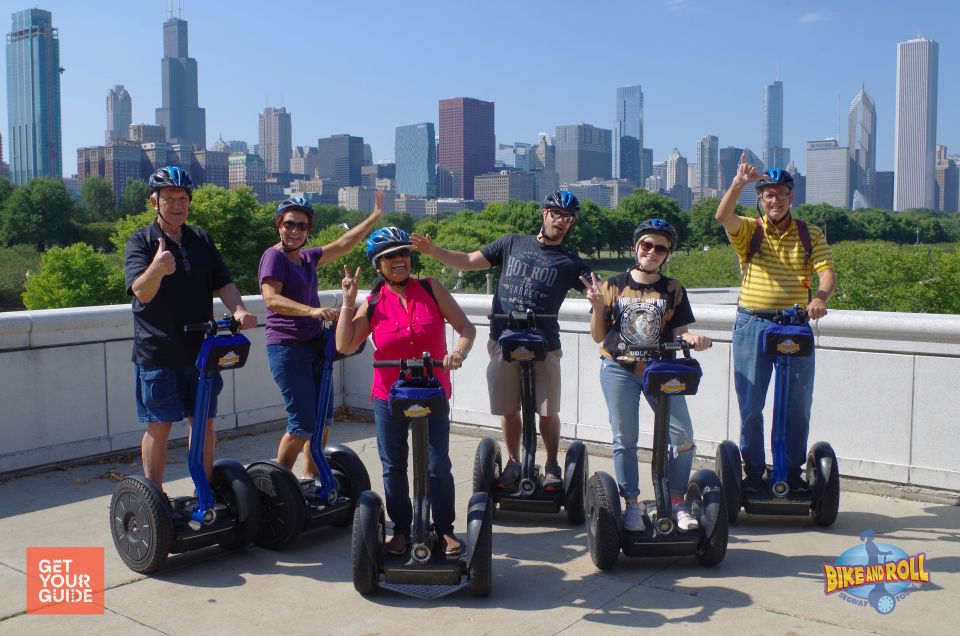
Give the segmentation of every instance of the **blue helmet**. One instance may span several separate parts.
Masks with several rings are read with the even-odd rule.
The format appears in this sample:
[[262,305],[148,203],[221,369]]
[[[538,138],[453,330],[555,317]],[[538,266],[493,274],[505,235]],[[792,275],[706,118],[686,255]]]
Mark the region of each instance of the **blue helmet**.
[[671,251],[676,248],[679,240],[677,230],[668,222],[659,218],[653,218],[642,222],[635,230],[633,234],[633,244],[635,248],[641,236],[648,234],[658,234],[663,236],[669,240],[671,244]]
[[189,174],[181,168],[176,166],[166,166],[155,171],[149,178],[148,185],[155,192],[165,188],[182,188],[192,197],[193,184]]
[[377,229],[368,238],[366,242],[366,255],[373,265],[376,269],[377,261],[383,254],[412,246],[408,233],[400,228],[391,226]]
[[300,195],[295,195],[283,200],[278,206],[276,212],[276,217],[278,221],[287,211],[300,211],[306,214],[309,218],[312,225],[314,215],[314,211],[311,203],[304,197]]
[[791,191],[794,189],[794,180],[791,174],[784,169],[776,168],[772,168],[764,172],[760,180],[756,184],[756,190],[759,192],[766,187],[778,185],[788,186]]
[[565,190],[558,190],[547,195],[542,206],[545,209],[558,209],[576,215],[580,210],[580,205],[577,197],[570,192]]

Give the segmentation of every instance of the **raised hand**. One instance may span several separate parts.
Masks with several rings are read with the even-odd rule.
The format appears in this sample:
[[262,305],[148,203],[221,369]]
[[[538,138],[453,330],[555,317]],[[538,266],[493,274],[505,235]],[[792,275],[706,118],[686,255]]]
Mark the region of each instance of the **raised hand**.
[[358,290],[358,282],[361,268],[357,267],[353,276],[351,277],[347,265],[343,265],[344,277],[341,282],[341,287],[343,294],[343,306],[347,306],[352,307],[355,303]]
[[166,250],[164,237],[158,237],[158,249],[151,264],[154,268],[164,276],[173,274],[176,270],[176,262],[172,253]]
[[382,207],[385,194],[384,190],[377,189],[375,192],[375,206],[373,212],[370,214],[375,218],[379,218],[382,214]]
[[603,284],[597,277],[595,273],[591,272],[589,281],[582,274],[579,278],[585,287],[584,293],[588,301],[595,310],[599,310],[603,308],[604,302],[601,289]]
[[742,152],[735,179],[736,180],[743,185],[753,182],[759,181],[761,177],[755,166],[748,163],[746,152]]
[[411,233],[410,238],[411,242],[416,250],[426,255],[432,255],[436,248],[435,244],[429,235],[421,235],[417,233]]

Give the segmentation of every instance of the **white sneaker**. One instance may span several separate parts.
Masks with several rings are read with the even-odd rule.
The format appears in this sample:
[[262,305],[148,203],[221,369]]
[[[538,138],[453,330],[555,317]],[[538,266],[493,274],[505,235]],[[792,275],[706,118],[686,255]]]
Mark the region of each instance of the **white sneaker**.
[[689,508],[684,502],[673,506],[674,515],[678,528],[683,531],[695,530],[699,528],[699,522],[691,513]]
[[645,510],[645,505],[642,503],[634,503],[627,501],[623,521],[623,526],[625,530],[635,532],[642,532],[645,528],[643,517]]

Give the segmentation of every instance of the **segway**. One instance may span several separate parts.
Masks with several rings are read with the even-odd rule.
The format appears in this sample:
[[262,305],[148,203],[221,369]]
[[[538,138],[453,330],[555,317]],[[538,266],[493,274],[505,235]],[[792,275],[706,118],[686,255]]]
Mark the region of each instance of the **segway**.
[[814,444],[809,450],[806,465],[806,488],[791,490],[787,482],[787,452],[786,447],[787,405],[790,377],[790,361],[792,357],[812,355],[814,347],[814,336],[804,309],[797,304],[791,309],[777,311],[772,322],[763,332],[763,352],[776,354],[775,365],[776,369],[771,439],[773,467],[764,478],[764,489],[758,493],[747,493],[742,490],[741,474],[742,460],[738,446],[729,440],[720,443],[716,457],[716,469],[720,475],[727,501],[728,520],[732,524],[736,522],[741,506],[747,513],[804,516],[809,514],[819,526],[831,526],[838,516],[840,493],[840,470],[835,452],[829,443],[821,441]]
[[390,408],[394,416],[407,417],[412,429],[413,519],[410,551],[406,555],[394,556],[387,553],[385,543],[385,506],[379,495],[369,489],[360,495],[353,520],[352,548],[353,580],[355,589],[362,594],[370,594],[382,588],[425,599],[443,597],[465,587],[475,596],[489,596],[492,578],[492,508],[486,493],[473,493],[468,506],[466,546],[458,558],[449,558],[445,554],[442,538],[429,521],[431,506],[428,461],[428,417],[435,409],[442,408],[446,399],[443,388],[433,374],[433,368],[443,366],[425,352],[420,359],[374,361],[375,367],[400,367],[401,375],[390,391]]
[[588,454],[585,445],[579,441],[572,442],[565,453],[562,489],[556,492],[543,491],[541,468],[536,462],[537,439],[535,390],[533,363],[547,358],[547,339],[536,325],[537,319],[558,318],[554,315],[536,314],[529,309],[524,312],[512,312],[508,314],[490,314],[487,319],[503,319],[507,321],[507,327],[498,340],[504,360],[521,365],[522,455],[520,477],[513,491],[500,491],[497,486],[497,480],[503,467],[500,447],[496,440],[489,437],[482,439],[476,450],[473,474],[473,492],[488,494],[493,503],[502,510],[555,513],[564,507],[570,524],[579,524],[584,522],[584,494],[588,469]]
[[181,553],[217,544],[229,550],[241,549],[252,543],[260,527],[260,500],[251,478],[238,461],[220,458],[213,464],[212,479],[208,481],[203,464],[203,449],[213,381],[217,372],[244,367],[249,353],[250,341],[238,332],[240,324],[226,315],[222,320],[185,326],[187,332],[203,331],[204,338],[196,363],[199,374],[188,456],[188,468],[196,490],[194,495],[168,498],[158,485],[142,476],[128,476],[119,482],[110,503],[110,521],[113,540],[121,559],[131,570],[146,574],[156,571],[171,553]]
[[334,361],[346,356],[337,354],[335,343],[335,323],[322,328],[319,340],[322,353],[318,360],[317,379],[317,418],[311,437],[310,454],[318,470],[318,480],[298,479],[291,470],[274,460],[257,461],[248,466],[247,470],[260,494],[262,514],[260,528],[255,540],[257,545],[268,549],[279,550],[289,546],[302,532],[329,525],[342,527],[351,524],[359,495],[370,488],[369,476],[360,458],[348,447],[341,445],[323,446],[324,432],[333,397],[332,382]]
[[[674,523],[668,479],[668,447],[671,395],[696,395],[702,373],[699,363],[689,355],[690,344],[680,339],[675,342],[630,346],[633,352],[650,351],[660,353],[661,359],[647,362],[642,380],[644,394],[655,397],[652,470],[655,498],[654,502],[645,501],[644,530],[632,531],[624,528],[618,484],[609,473],[598,471],[587,481],[586,494],[587,534],[589,550],[595,566],[604,571],[613,567],[621,551],[628,557],[650,557],[695,555],[701,565],[710,566],[718,564],[725,556],[728,540],[726,504],[720,479],[714,471],[707,469],[697,471],[689,479],[685,500],[692,514],[699,522],[699,528],[683,531]],[[679,349],[685,354],[682,359],[672,359]]]

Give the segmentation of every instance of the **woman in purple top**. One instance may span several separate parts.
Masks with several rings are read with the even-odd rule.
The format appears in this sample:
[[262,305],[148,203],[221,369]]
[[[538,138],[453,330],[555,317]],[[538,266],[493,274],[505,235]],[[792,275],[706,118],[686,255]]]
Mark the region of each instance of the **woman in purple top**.
[[[317,269],[334,261],[348,253],[370,230],[381,217],[383,191],[377,191],[375,209],[368,217],[335,241],[322,247],[304,248],[313,222],[313,207],[304,197],[296,196],[285,200],[277,207],[276,220],[279,242],[265,251],[260,260],[258,278],[267,312],[265,338],[271,372],[281,392],[288,418],[288,425],[279,445],[277,461],[291,470],[299,454],[309,442],[317,420],[317,380],[314,369],[319,350],[312,343],[321,330],[322,322],[335,320],[339,314],[335,308],[321,307],[319,303]],[[306,446],[303,478],[316,480],[318,471]]]

